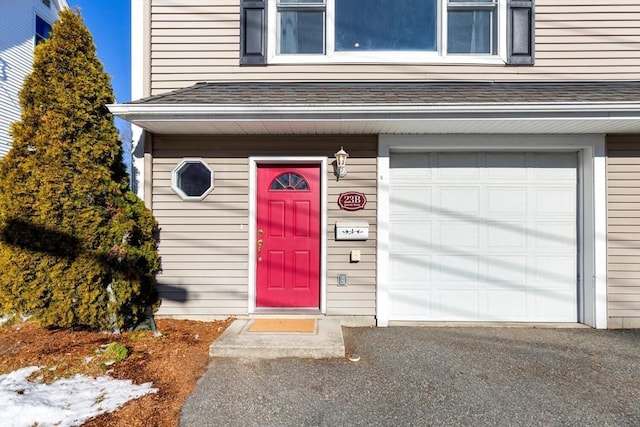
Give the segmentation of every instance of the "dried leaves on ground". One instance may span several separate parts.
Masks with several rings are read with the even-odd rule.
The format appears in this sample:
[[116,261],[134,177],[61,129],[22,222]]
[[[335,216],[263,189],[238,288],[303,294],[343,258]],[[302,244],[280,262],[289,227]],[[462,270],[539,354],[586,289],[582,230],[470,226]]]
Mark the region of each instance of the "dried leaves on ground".
[[[131,380],[136,384],[151,382],[160,391],[127,403],[114,413],[101,415],[87,422],[84,426],[128,426],[174,426],[178,424],[180,409],[186,398],[193,389],[197,380],[204,372],[209,359],[209,346],[226,328],[232,320],[204,322],[169,319],[158,319],[157,328],[161,335],[156,337],[152,331],[127,332],[119,335],[82,331],[44,329],[29,323],[0,327],[0,374],[4,374],[25,366],[43,366],[39,375],[46,374],[45,381],[52,381],[61,377],[69,377],[79,373],[93,376],[108,375],[114,378]],[[129,351],[125,359],[114,364],[107,360],[104,350],[111,343],[119,343]]]

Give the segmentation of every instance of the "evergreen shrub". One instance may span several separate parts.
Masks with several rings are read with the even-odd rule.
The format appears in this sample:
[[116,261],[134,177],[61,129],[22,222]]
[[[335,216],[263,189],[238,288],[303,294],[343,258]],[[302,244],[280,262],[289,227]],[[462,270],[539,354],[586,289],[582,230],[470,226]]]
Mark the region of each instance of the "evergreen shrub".
[[12,126],[13,149],[0,161],[0,315],[16,318],[29,316],[44,326],[59,327],[84,327],[106,330],[132,326],[145,319],[158,304],[154,278],[160,267],[157,246],[157,224],[151,213],[129,189],[119,136],[106,105],[115,101],[110,80],[97,56],[92,37],[78,12],[67,9],[61,12],[48,40],[36,47],[33,71],[26,79],[20,97],[22,110],[21,119]]

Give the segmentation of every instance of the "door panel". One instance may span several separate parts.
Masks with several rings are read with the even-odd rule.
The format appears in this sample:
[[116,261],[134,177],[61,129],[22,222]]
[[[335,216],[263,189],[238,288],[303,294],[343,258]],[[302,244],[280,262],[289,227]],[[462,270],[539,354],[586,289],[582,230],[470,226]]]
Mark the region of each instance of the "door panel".
[[283,307],[318,308],[320,299],[320,170],[318,165],[259,165],[257,171],[257,228],[256,307]]

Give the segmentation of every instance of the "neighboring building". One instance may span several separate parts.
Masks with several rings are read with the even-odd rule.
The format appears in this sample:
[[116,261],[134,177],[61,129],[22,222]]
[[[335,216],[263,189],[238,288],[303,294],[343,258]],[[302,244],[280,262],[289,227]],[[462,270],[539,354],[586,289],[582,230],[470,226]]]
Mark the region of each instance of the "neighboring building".
[[35,45],[48,37],[51,26],[57,18],[59,11],[68,6],[66,0],[0,0],[0,158],[9,151],[11,144],[9,130],[12,123],[20,119],[19,95],[25,78],[31,71],[33,62]]
[[[132,0],[134,102],[109,106],[117,115],[140,127],[136,150],[137,189],[160,223],[162,267],[158,285],[163,302],[158,314],[202,319],[232,315],[303,313],[339,317],[346,324],[387,324],[407,321],[581,323],[600,328],[640,327],[640,10],[637,0],[526,1],[382,0]],[[336,177],[334,152],[347,151],[346,176]]]

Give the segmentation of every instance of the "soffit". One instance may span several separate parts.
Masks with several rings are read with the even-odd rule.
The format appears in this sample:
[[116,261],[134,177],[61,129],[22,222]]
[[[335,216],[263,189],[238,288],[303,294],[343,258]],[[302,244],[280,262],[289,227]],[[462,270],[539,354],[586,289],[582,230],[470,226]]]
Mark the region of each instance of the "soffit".
[[613,82],[609,83],[316,83],[202,83],[186,88],[126,103],[108,106],[116,115],[154,133],[177,134],[354,134],[481,133],[640,133],[640,85],[636,82]]

